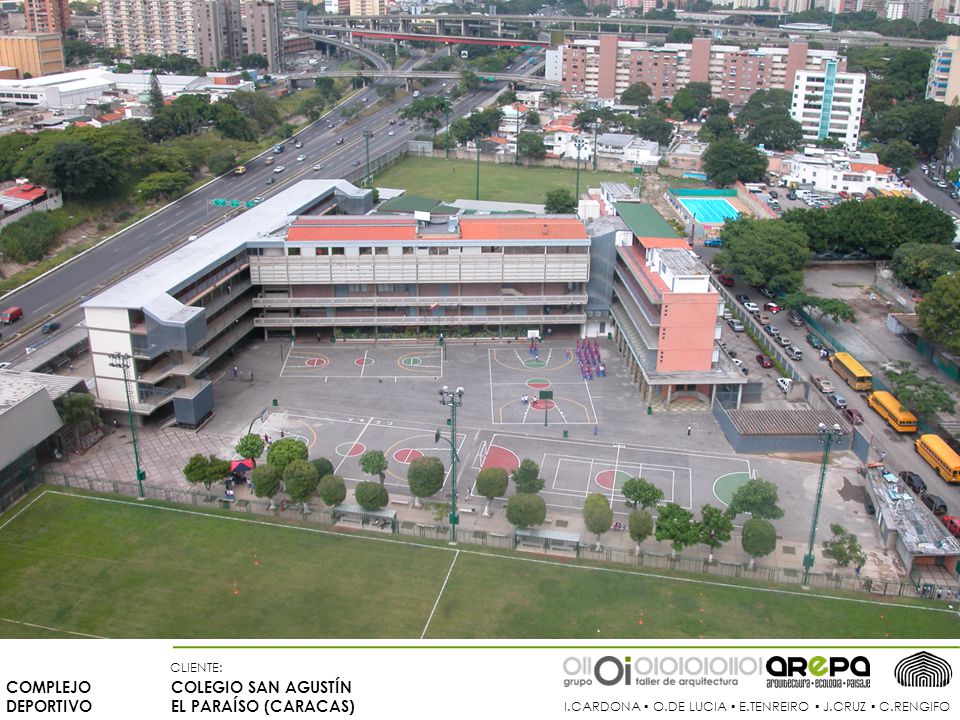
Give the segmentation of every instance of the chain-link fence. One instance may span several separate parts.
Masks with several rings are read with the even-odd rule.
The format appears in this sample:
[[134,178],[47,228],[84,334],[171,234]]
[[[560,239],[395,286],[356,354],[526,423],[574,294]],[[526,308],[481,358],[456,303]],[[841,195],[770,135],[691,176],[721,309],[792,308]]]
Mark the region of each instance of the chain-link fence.
[[[693,573],[723,579],[727,578],[756,583],[800,586],[803,578],[800,568],[779,568],[698,557],[679,556],[645,551],[639,552],[602,546],[598,549],[596,543],[582,543],[576,552],[581,560],[628,566],[671,573]],[[334,526],[331,510],[313,505],[279,500],[256,499],[231,501],[204,489],[177,489],[143,485],[145,498],[161,500],[259,518],[296,522],[335,531],[344,524]],[[845,574],[811,573],[808,585],[814,589],[863,592],[886,597],[916,597],[920,594],[914,581],[905,582]],[[43,481],[52,485],[132,497],[138,497],[138,485],[134,482],[85,477],[46,469],[42,473]],[[460,546],[482,546],[503,549],[514,549],[515,543],[514,534],[464,530],[457,535]],[[426,540],[445,542],[449,539],[450,527],[443,523],[425,523],[402,520],[397,525],[398,534]],[[934,597],[937,590],[947,599],[957,596],[960,587],[934,587],[932,593],[928,586],[923,595]],[[358,522],[350,523],[360,529],[390,534],[389,526],[380,529],[376,523]]]

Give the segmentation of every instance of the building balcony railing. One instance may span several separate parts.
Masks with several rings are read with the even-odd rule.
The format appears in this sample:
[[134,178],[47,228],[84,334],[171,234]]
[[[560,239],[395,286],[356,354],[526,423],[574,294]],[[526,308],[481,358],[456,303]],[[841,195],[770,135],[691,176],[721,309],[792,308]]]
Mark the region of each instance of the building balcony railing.
[[561,295],[499,295],[477,296],[378,296],[324,297],[278,297],[270,296],[253,298],[253,308],[308,308],[341,307],[430,307],[436,305],[443,307],[464,306],[569,305],[579,305],[587,302],[587,293],[573,293]]
[[180,376],[191,377],[207,360],[206,356],[199,355],[192,355],[184,353],[181,357],[172,358],[168,361],[153,367],[137,375],[137,381],[144,384],[153,385],[161,382],[171,376]]
[[402,326],[407,327],[424,326],[487,325],[564,324],[583,324],[586,320],[586,313],[553,313],[549,314],[507,315],[478,315],[468,314],[425,316],[396,315],[333,317],[262,317],[254,319],[254,327],[349,327]]

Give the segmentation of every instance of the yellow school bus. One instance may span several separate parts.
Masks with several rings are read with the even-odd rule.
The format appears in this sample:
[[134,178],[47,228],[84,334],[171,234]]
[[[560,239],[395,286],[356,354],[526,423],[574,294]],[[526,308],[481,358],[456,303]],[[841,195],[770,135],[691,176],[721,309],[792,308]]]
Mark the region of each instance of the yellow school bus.
[[844,352],[836,352],[830,359],[830,363],[833,370],[844,379],[845,382],[852,388],[856,390],[872,390],[872,376],[851,354]]
[[867,399],[870,407],[887,420],[893,429],[902,433],[911,433],[917,431],[917,417],[903,408],[898,400],[890,392],[877,390],[869,394]]
[[915,442],[915,449],[941,476],[947,483],[960,483],[960,457],[940,436],[932,434],[920,435]]

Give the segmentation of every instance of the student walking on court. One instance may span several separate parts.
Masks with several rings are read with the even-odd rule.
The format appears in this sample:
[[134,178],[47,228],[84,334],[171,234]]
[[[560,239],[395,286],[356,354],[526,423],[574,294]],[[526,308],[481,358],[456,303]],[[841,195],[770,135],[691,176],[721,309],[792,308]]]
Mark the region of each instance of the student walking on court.
[[690,436],[692,432],[692,426],[690,425],[687,426],[687,430],[686,432],[687,436]]
[[239,375],[239,371],[238,366],[234,365],[232,368],[232,372],[233,380],[237,380]]

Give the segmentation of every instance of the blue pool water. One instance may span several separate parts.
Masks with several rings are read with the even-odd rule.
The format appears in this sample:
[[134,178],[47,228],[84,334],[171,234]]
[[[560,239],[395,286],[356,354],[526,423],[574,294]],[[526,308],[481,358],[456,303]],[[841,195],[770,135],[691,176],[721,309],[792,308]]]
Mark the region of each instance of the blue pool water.
[[678,198],[678,200],[694,217],[699,223],[714,224],[721,223],[729,219],[735,219],[740,213],[728,201],[722,198]]

